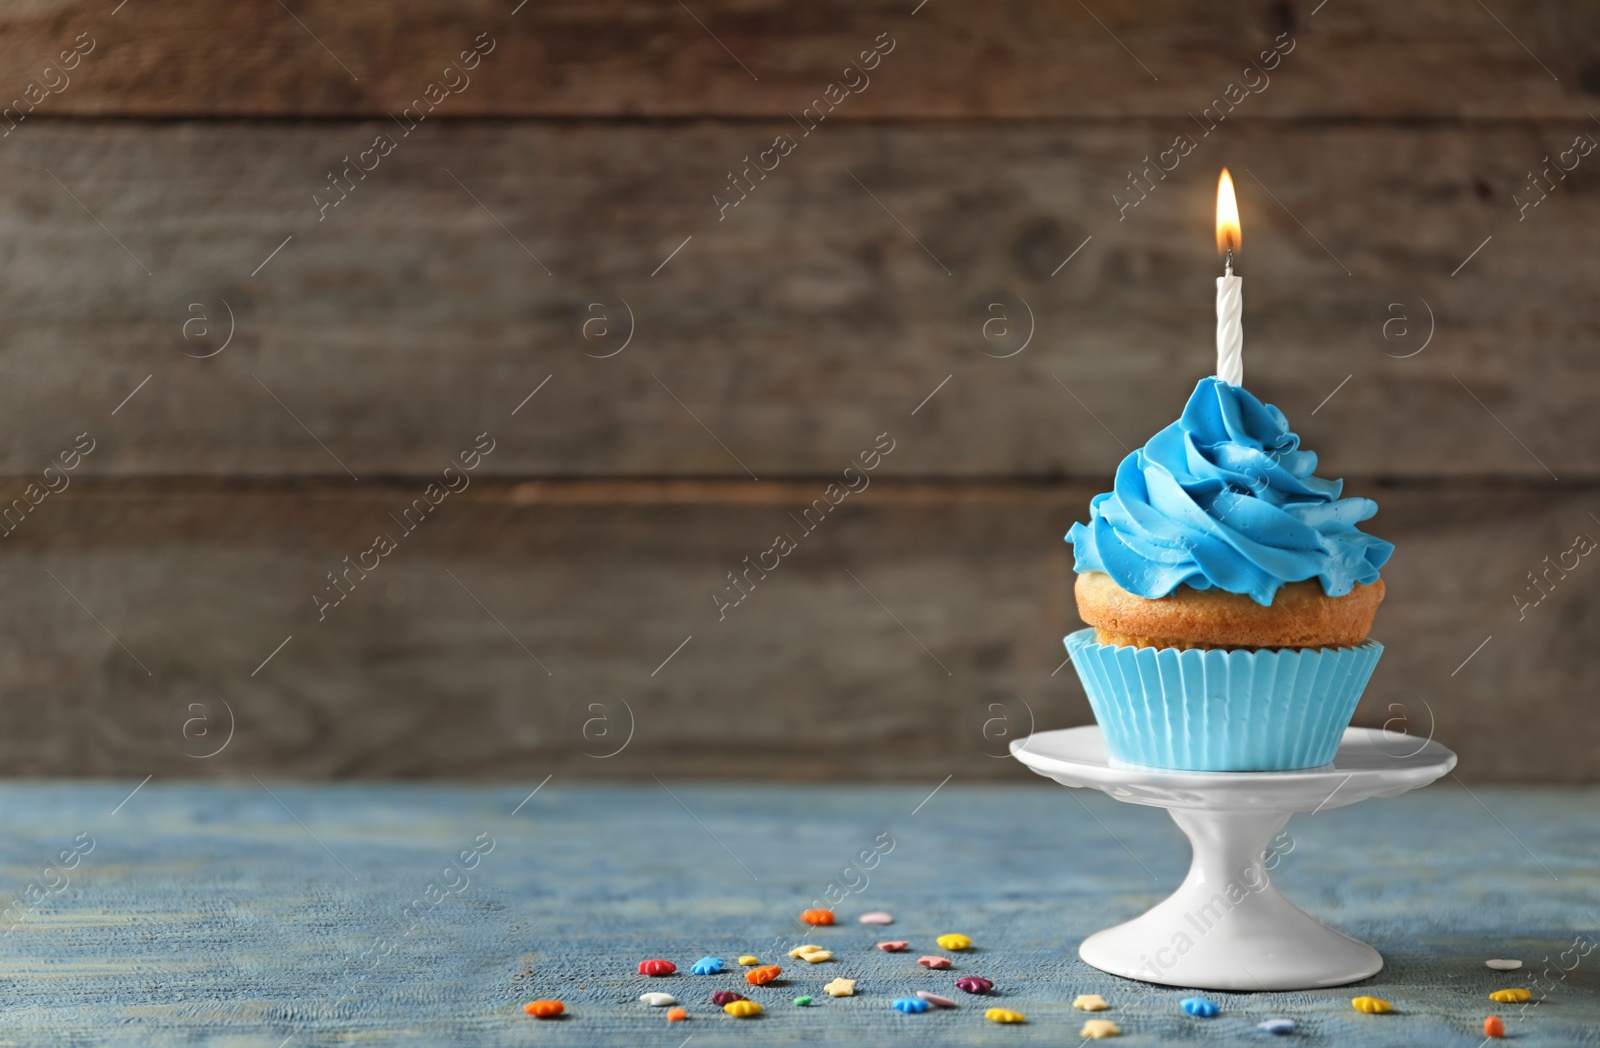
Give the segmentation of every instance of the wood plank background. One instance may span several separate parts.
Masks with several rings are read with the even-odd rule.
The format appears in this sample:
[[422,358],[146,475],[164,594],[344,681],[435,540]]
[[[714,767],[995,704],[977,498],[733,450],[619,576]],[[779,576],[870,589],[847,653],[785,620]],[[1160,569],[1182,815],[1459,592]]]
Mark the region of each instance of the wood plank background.
[[[1600,129],[1599,8],[1538,4],[1249,3],[1214,12],[1179,4],[653,3],[147,4],[39,0],[0,13],[0,254],[0,485],[9,501],[86,432],[95,450],[4,542],[4,767],[28,774],[399,776],[1020,776],[969,723],[991,701],[1031,709],[1043,727],[1089,719],[1058,642],[1075,624],[1065,532],[1125,453],[1170,419],[1213,356],[1210,207],[1218,167],[1235,170],[1245,219],[1247,377],[1355,492],[1380,499],[1374,530],[1399,544],[1378,634],[1390,647],[1360,714],[1363,723],[1435,724],[1470,779],[1600,779],[1600,739],[1580,697],[1600,682],[1586,654],[1600,612],[1584,567],[1519,620],[1515,596],[1580,533],[1600,536],[1596,254],[1600,158],[1562,152]],[[743,606],[718,623],[709,594],[881,432],[898,442],[873,481]],[[496,450],[377,578],[318,623],[310,593],[482,432]],[[615,759],[580,735],[588,702],[632,710],[638,733]],[[1199,116],[1238,81],[1259,87],[1210,130]],[[834,82],[856,87],[815,127],[800,118]],[[1184,134],[1194,146],[1162,176],[1147,167]],[[238,728],[223,754],[200,758],[225,719]],[[1241,71],[1275,41],[1284,52],[1265,74]]]

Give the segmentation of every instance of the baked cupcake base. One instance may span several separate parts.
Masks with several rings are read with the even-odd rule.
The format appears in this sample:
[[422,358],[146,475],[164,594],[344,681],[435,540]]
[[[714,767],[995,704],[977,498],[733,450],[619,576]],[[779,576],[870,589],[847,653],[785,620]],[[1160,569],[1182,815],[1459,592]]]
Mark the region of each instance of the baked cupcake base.
[[1331,761],[1383,649],[1381,644],[1369,640],[1351,647],[1211,650],[1101,644],[1093,627],[1066,636],[1065,643],[1113,759],[1147,767],[1203,771],[1279,771],[1316,767]]
[[1341,597],[1327,597],[1316,580],[1286,584],[1279,590],[1271,606],[1261,606],[1246,595],[1182,586],[1164,598],[1150,599],[1127,592],[1101,571],[1078,574],[1074,590],[1081,618],[1095,628],[1099,642],[1115,646],[1189,649],[1292,648],[1351,647],[1365,641],[1385,589],[1382,579],[1358,585]]

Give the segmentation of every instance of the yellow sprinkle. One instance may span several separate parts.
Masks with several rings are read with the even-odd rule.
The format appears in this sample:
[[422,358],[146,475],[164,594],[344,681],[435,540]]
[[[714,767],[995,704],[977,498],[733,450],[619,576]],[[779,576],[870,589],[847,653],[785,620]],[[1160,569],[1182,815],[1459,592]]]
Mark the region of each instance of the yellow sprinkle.
[[948,934],[937,937],[936,942],[943,949],[954,951],[959,951],[967,949],[972,945],[972,941],[969,937],[959,934]]
[[837,997],[850,996],[854,995],[854,988],[856,984],[856,980],[841,978],[836,978],[823,987],[824,991],[831,996]]
[[1106,1010],[1109,1006],[1102,996],[1097,994],[1084,994],[1077,997],[1073,1003],[1073,1008],[1088,1011]]
[[1492,1000],[1502,1003],[1518,1003],[1528,1001],[1532,995],[1526,988],[1509,988],[1496,991],[1489,995]]
[[762,1007],[759,1003],[749,1000],[732,1001],[723,1007],[724,1012],[732,1017],[743,1018],[752,1017],[762,1012]]
[[985,1013],[985,1018],[995,1023],[1021,1023],[1025,1021],[1025,1016],[1021,1013],[1002,1008],[990,1008]]
[[1121,1030],[1113,1021],[1096,1019],[1086,1021],[1079,1033],[1080,1037],[1095,1039],[1100,1039],[1120,1035]]
[[738,957],[738,963],[745,966],[752,966],[759,965],[760,961],[756,956],[750,955],[746,955]]
[[804,944],[794,948],[788,952],[788,957],[803,959],[811,963],[819,963],[831,959],[833,955],[832,952],[814,944]]
[[1359,1011],[1370,1014],[1379,1014],[1391,1011],[1391,1004],[1384,1000],[1369,996],[1361,996],[1351,999],[1352,1006]]

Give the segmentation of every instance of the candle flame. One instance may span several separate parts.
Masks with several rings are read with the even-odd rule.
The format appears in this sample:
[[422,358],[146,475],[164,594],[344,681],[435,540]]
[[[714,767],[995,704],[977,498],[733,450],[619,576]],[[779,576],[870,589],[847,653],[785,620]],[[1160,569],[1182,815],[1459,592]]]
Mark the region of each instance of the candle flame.
[[1219,178],[1216,211],[1216,228],[1217,246],[1219,255],[1230,251],[1237,253],[1240,249],[1242,240],[1239,216],[1233,183],[1229,171],[1224,167]]

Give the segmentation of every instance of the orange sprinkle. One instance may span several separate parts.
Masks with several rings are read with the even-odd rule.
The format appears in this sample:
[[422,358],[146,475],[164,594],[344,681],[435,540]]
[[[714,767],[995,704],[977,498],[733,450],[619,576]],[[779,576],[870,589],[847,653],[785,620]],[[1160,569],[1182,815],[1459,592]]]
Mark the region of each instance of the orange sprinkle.
[[824,909],[811,909],[803,912],[800,916],[800,920],[809,925],[818,926],[833,925],[836,917],[832,911]]
[[1505,1034],[1504,1025],[1501,1019],[1495,1016],[1488,1016],[1484,1021],[1484,1031],[1487,1037],[1494,1038],[1503,1038]]
[[776,979],[781,973],[782,969],[774,965],[755,967],[746,973],[746,981],[753,985],[765,985]]
[[535,1000],[525,1004],[523,1009],[526,1013],[539,1018],[549,1018],[561,1015],[565,1009],[562,1002],[558,1000]]
[[681,1008],[672,1008],[667,1013],[667,1020],[670,1022],[676,1022],[685,1020],[688,1016],[687,1010]]

